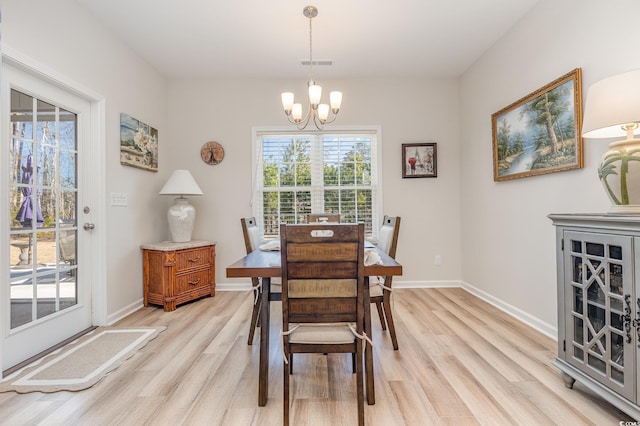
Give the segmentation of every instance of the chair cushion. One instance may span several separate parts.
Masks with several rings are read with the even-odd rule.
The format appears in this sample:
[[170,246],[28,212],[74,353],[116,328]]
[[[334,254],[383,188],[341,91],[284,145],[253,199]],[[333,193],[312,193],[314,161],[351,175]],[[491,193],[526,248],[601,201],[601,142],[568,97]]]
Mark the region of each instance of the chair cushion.
[[251,247],[252,251],[256,250],[260,245],[262,242],[262,237],[260,233],[259,229],[256,225],[252,227],[247,227],[247,231],[251,245]]
[[289,342],[292,343],[312,344],[327,343],[337,344],[344,343],[353,343],[355,339],[355,336],[346,324],[315,324],[313,325],[301,325],[289,334]]
[[260,250],[265,251],[280,251],[280,241],[278,240],[272,240],[264,243],[259,246]]
[[370,297],[378,297],[383,295],[383,290],[381,286],[376,282],[372,282],[370,286]]
[[379,232],[378,238],[378,242],[377,247],[385,253],[388,254],[391,247],[392,238],[393,238],[394,227],[390,226],[382,226]]

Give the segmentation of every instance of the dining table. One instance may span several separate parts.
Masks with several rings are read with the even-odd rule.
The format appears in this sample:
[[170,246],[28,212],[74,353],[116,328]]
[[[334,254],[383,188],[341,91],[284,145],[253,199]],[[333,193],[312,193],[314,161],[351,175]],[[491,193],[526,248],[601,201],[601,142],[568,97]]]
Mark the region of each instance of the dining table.
[[[281,293],[271,293],[271,278],[281,277],[281,256],[279,250],[266,250],[256,249],[226,268],[226,278],[261,278],[261,290],[266,297],[261,297],[260,320],[259,376],[258,389],[258,406],[265,406],[268,398],[269,355],[270,305],[271,301],[281,300]],[[366,240],[364,250],[371,251],[378,256],[367,256],[374,259],[378,262],[371,264],[365,263],[364,271],[365,275],[365,333],[371,334],[371,321],[369,297],[369,276],[398,276],[403,274],[402,265],[371,243]],[[365,374],[367,397],[367,403],[371,405],[375,404],[375,395],[373,371],[373,352],[370,344],[365,344]]]

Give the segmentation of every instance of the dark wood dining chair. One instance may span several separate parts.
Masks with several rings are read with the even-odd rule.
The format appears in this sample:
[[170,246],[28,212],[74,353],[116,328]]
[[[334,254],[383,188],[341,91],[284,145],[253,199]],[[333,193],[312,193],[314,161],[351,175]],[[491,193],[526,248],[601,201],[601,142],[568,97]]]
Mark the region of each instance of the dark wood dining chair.
[[[375,304],[377,309],[383,331],[388,328],[394,350],[398,350],[398,343],[392,311],[391,304],[392,282],[393,276],[387,276],[385,277],[370,277],[370,297],[371,303]],[[384,216],[383,223],[378,235],[378,240],[377,247],[395,260],[401,217]]]
[[[256,222],[255,217],[249,217],[245,218],[241,218],[241,222],[246,251],[247,254],[259,248],[262,242],[262,236]],[[260,284],[260,278],[252,278],[252,284],[254,296],[253,301],[253,305],[249,332],[248,337],[248,345],[252,345],[256,329],[259,325],[259,319],[261,302],[263,295]],[[279,279],[271,279],[271,293],[274,295],[269,298],[276,300],[280,298],[277,295],[281,292]]]
[[[319,223],[308,225],[281,225],[282,307],[283,324],[282,339],[284,358],[284,425],[289,425],[291,355],[295,353],[355,353],[355,364],[358,416],[358,425],[364,425],[364,398],[363,365],[365,306],[367,302],[364,274],[364,224],[323,224]],[[367,366],[367,374],[372,374],[373,366]]]
[[340,223],[340,213],[320,213],[318,214],[311,214],[307,215],[307,223],[323,223],[321,222],[330,223]]

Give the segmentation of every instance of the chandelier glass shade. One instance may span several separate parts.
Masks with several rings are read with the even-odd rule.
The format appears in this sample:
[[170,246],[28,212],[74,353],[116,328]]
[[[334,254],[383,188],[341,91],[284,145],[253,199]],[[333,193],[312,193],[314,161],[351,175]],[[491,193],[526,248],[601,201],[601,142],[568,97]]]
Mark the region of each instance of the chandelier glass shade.
[[321,103],[322,93],[322,87],[315,82],[312,75],[314,62],[312,56],[313,52],[312,47],[312,20],[318,13],[317,7],[312,6],[306,6],[303,10],[303,15],[309,19],[309,58],[308,105],[307,110],[303,117],[303,109],[302,104],[294,102],[294,92],[283,92],[281,95],[282,104],[285,114],[290,122],[295,125],[300,130],[305,129],[311,121],[319,131],[325,124],[333,122],[336,118],[341,106],[342,100],[342,92],[336,91],[330,92],[329,100],[329,104]]

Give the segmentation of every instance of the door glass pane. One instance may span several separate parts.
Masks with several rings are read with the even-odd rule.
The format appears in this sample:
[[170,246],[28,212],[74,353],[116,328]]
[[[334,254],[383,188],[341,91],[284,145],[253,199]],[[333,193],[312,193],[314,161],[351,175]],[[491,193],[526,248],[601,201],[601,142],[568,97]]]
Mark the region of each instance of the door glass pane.
[[613,259],[622,260],[622,247],[618,245],[612,245],[610,246],[609,247],[609,257]]
[[574,341],[579,344],[583,346],[584,340],[583,334],[584,332],[583,327],[583,323],[582,319],[574,317]]
[[580,241],[572,240],[571,243],[572,251],[578,253],[582,253],[582,242]]
[[612,367],[611,372],[611,378],[615,381],[623,385],[624,383],[624,372],[621,370],[614,367]]
[[573,308],[574,312],[579,314],[583,314],[583,292],[581,288],[577,287],[573,287],[574,293],[574,304]]
[[623,269],[622,265],[612,263],[609,265],[610,283],[610,289],[612,293],[619,295],[623,295]]
[[588,356],[588,363],[590,366],[604,374],[606,371],[606,365],[604,361],[590,354]]
[[77,116],[49,103],[12,89],[11,98],[10,178],[10,308],[12,329],[37,320],[78,303],[76,276],[77,265],[75,260],[76,212],[77,208],[76,165]]
[[623,336],[616,333],[611,333],[612,349],[611,360],[615,363],[622,367],[624,366],[624,343]]
[[592,255],[602,257],[604,256],[604,244],[594,243],[590,242],[586,242],[586,252],[588,255]]
[[572,279],[573,281],[578,283],[582,283],[583,272],[582,263],[582,257],[572,256]]

